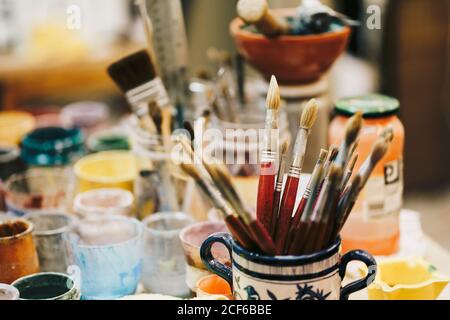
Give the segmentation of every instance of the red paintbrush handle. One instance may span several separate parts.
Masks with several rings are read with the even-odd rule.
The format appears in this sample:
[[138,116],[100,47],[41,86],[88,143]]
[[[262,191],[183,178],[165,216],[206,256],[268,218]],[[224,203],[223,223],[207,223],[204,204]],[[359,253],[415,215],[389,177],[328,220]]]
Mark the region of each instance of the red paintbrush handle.
[[267,230],[259,221],[255,220],[248,225],[252,234],[252,236],[256,241],[264,254],[267,255],[273,256],[278,254],[274,243]]
[[277,220],[279,211],[280,200],[281,196],[281,192],[276,190],[274,192],[274,197],[273,208],[270,225],[270,235],[272,236],[272,240],[275,236],[277,224]]
[[306,243],[307,236],[311,222],[312,221],[300,221],[299,226],[294,229],[293,240],[288,250],[288,254],[291,255],[299,255],[302,253]]
[[271,174],[275,169],[275,163],[271,162],[261,164],[261,174],[259,178],[258,192],[257,199],[257,220],[268,230],[270,230],[271,219],[273,211],[274,185],[275,187],[275,174]]
[[280,207],[280,212],[278,216],[276,232],[275,231],[276,247],[279,252],[283,252],[286,241],[287,236],[290,226],[291,219],[295,204],[299,182],[299,179],[296,177],[288,176]]
[[291,245],[294,240],[295,231],[298,227],[300,223],[303,212],[307,202],[307,198],[303,197],[302,198],[294,216],[291,220],[287,238],[286,237],[285,250],[287,252]]
[[225,218],[225,222],[229,231],[232,235],[234,239],[238,242],[245,248],[250,251],[258,250],[258,247],[252,239],[250,235],[250,232],[245,224],[238,218],[232,215],[230,215]]

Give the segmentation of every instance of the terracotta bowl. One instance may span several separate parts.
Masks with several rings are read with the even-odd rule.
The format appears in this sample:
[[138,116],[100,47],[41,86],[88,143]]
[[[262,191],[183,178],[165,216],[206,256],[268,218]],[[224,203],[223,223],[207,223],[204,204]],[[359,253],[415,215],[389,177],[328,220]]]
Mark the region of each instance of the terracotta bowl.
[[[266,79],[269,79],[272,74],[276,76],[279,82],[285,84],[295,84],[313,82],[319,79],[323,74],[329,70],[332,65],[342,52],[346,49],[351,33],[351,29],[345,26],[336,31],[319,34],[293,36],[289,35],[283,36],[273,39],[269,39],[264,36],[241,28],[245,24],[241,19],[237,18],[231,22],[230,27],[231,34],[234,38],[238,51],[245,57],[248,63],[261,72]],[[285,16],[293,16],[295,11],[291,9],[274,10],[276,15]]]

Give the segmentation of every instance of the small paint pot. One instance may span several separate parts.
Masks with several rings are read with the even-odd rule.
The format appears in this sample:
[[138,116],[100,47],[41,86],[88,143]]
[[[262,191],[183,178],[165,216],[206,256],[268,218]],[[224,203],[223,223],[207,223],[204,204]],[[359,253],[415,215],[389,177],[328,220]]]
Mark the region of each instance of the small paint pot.
[[228,300],[233,300],[233,295],[231,287],[229,283],[225,280],[218,276],[213,274],[214,275],[209,275],[199,279],[196,285],[197,289],[197,298],[207,298],[219,296],[225,296]]
[[133,186],[137,173],[137,166],[136,159],[131,153],[124,151],[106,151],[87,156],[79,160],[74,166],[74,171],[78,181],[78,191],[79,193],[95,189],[104,188],[121,188],[129,191],[133,191]]
[[85,154],[84,140],[84,136],[79,128],[68,129],[61,127],[45,127],[43,128],[38,128],[26,135],[22,142],[21,156],[28,165],[33,166],[42,166],[49,167],[70,165],[80,158]]
[[115,188],[106,188],[102,189],[96,189],[79,194],[75,197],[74,204],[74,210],[80,218],[86,218],[96,216],[108,215],[109,214],[125,216],[130,216],[132,213],[134,198],[133,194],[126,190]]
[[22,173],[12,175],[4,184],[5,198],[6,208],[13,216],[20,217],[32,212],[45,210],[57,212],[64,211],[67,207],[70,192],[72,187],[70,174],[63,169],[49,168],[34,168]]
[[135,219],[121,216],[114,216],[110,215],[79,220],[69,235],[71,250],[72,264],[79,267],[81,274],[81,287],[83,299],[90,300],[103,300],[115,299],[136,293],[141,275],[142,253],[142,224]]
[[74,221],[73,218],[65,214],[55,213],[32,213],[26,216],[26,219],[32,222],[34,226],[33,235],[36,243],[40,266],[42,272],[57,272],[66,273],[69,263],[67,240],[67,235]]
[[130,150],[130,145],[129,141],[128,134],[122,130],[118,128],[114,128],[112,129],[108,129],[97,132],[91,135],[87,141],[87,144],[89,151],[94,153],[97,152],[109,151],[118,150]]
[[109,107],[105,103],[94,101],[81,101],[74,103],[70,104],[64,107],[62,111],[61,116],[64,121],[72,123],[75,126],[81,128],[85,131],[88,136],[92,133],[106,126],[109,116]]
[[36,121],[32,114],[26,112],[20,111],[13,110],[9,111],[0,111],[0,144],[10,146],[15,146],[19,145],[23,137],[29,132],[35,128]]
[[[222,221],[207,221],[203,222],[198,222],[184,228],[180,233],[180,239],[183,247],[186,260],[186,284],[194,294],[197,290],[197,284],[198,280],[211,274],[203,263],[200,256],[200,248],[203,242],[211,235],[218,232],[227,232],[226,224]],[[212,249],[214,257],[218,259],[221,263],[230,265],[230,260],[228,251],[224,245],[215,243]]]
[[186,297],[190,294],[189,289],[185,283],[186,272],[185,267],[185,259],[181,242],[179,236],[182,229],[193,223],[193,219],[186,214],[179,212],[163,212],[151,215],[142,222],[144,226],[144,255],[142,281],[144,286],[147,291],[152,292],[180,297]]
[[32,235],[33,227],[31,222],[21,219],[14,219],[12,220],[7,219],[0,221],[0,283],[10,284],[15,280],[21,277],[38,272],[39,272],[39,263],[34,240]]
[[20,300],[80,300],[81,295],[77,285],[73,278],[65,274],[59,273],[37,273],[19,279],[13,282],[13,286],[18,289],[20,296]]
[[19,291],[14,287],[10,285],[2,284],[0,284],[0,301],[11,300],[18,300],[19,298]]

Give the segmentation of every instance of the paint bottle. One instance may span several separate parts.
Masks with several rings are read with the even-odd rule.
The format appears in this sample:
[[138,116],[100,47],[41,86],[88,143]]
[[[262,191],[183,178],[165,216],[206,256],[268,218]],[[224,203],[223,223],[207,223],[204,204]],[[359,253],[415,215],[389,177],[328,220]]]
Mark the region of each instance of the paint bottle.
[[369,155],[378,136],[384,128],[391,126],[394,131],[394,138],[386,155],[381,160],[375,168],[353,209],[346,224],[341,233],[343,250],[364,249],[375,255],[389,255],[394,253],[398,250],[400,234],[399,227],[399,213],[402,207],[403,185],[403,161],[404,139],[404,128],[397,115],[399,108],[399,101],[393,98],[377,94],[343,99],[337,102],[335,108],[336,115],[329,128],[329,144],[339,145],[345,134],[346,121],[356,112],[360,110],[363,114],[364,122],[359,137],[359,144],[356,151],[359,155],[354,172],[358,172],[362,164]]

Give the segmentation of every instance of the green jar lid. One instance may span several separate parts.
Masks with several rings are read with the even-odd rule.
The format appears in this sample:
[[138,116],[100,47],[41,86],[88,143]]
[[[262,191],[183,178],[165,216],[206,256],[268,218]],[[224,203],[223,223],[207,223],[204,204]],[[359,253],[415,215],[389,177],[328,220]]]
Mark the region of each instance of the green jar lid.
[[400,105],[399,101],[397,99],[387,96],[379,94],[370,94],[361,96],[345,98],[337,101],[335,105],[335,110],[340,114],[351,116],[360,110],[363,114],[363,117],[369,118],[372,117],[381,117],[390,115],[395,114],[398,112]]

